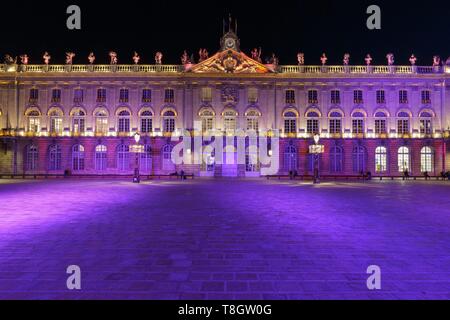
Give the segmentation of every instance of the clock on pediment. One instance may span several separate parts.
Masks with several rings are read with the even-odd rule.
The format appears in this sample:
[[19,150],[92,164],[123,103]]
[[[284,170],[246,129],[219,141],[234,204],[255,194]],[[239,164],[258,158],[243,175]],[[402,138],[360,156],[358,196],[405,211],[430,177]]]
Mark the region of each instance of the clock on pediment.
[[221,40],[221,47],[222,51],[227,50],[231,50],[229,49],[236,51],[240,51],[239,48],[240,41],[239,40],[235,33],[230,31],[223,36]]

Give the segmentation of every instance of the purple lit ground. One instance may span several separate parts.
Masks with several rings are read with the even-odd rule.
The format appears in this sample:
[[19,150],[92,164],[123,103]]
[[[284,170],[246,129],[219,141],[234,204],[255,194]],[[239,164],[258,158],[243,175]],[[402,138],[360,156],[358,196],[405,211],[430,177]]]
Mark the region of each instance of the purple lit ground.
[[[428,299],[450,299],[450,182],[411,182],[329,183],[313,186],[309,183],[256,180],[210,180],[146,182],[137,185],[124,181],[16,181],[0,180],[0,299],[98,299],[102,298],[145,299]],[[76,293],[66,290],[66,267],[75,264],[82,268],[82,290]],[[382,290],[377,293],[366,289],[366,270],[369,265],[380,265],[382,272]]]

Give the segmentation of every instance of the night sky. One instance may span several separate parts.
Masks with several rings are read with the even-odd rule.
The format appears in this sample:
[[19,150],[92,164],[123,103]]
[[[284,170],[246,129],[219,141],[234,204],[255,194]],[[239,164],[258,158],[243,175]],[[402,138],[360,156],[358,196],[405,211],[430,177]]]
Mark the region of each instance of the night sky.
[[[178,1],[136,1],[130,0],[121,2],[100,0],[90,1],[26,1],[1,2],[1,23],[0,56],[8,53],[16,56],[25,53],[31,56],[31,63],[41,63],[43,51],[49,51],[52,56],[52,63],[63,63],[66,50],[74,51],[77,55],[73,63],[84,64],[91,49],[97,55],[97,63],[107,63],[109,50],[116,50],[119,55],[119,63],[130,63],[133,50],[139,51],[143,63],[153,63],[155,51],[162,51],[164,55],[163,64],[179,64],[182,51],[186,49],[197,57],[198,48],[207,48],[211,55],[217,51],[222,30],[222,19],[227,18],[229,13],[238,19],[238,35],[241,40],[241,49],[248,54],[253,47],[262,47],[264,57],[276,52],[281,64],[296,64],[296,54],[300,51],[305,52],[305,64],[320,64],[319,57],[325,51],[331,64],[342,64],[342,57],[345,52],[351,53],[351,64],[363,64],[365,55],[370,52],[376,64],[386,64],[385,56],[389,51],[395,54],[397,64],[407,64],[411,52],[418,56],[418,65],[431,65],[433,55],[440,55],[444,61],[450,54],[450,1],[337,1],[322,0],[308,1],[234,1],[218,0],[202,1],[198,0]],[[82,12],[82,31],[69,31],[66,27],[66,7],[72,4],[80,5]],[[366,24],[367,17],[366,10],[370,4],[380,5],[382,12],[382,29],[373,31],[367,29]]]

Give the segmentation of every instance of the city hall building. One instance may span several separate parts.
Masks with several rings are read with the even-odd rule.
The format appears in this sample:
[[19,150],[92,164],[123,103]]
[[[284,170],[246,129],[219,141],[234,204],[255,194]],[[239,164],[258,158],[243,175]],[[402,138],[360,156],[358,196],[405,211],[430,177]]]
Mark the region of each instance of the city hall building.
[[[141,174],[170,174],[180,170],[199,176],[259,176],[261,168],[259,164],[253,164],[255,150],[249,150],[244,164],[217,164],[215,160],[223,155],[211,153],[200,164],[174,165],[170,156],[175,143],[170,137],[172,133],[186,130],[195,134],[194,123],[200,123],[202,132],[219,131],[230,137],[238,129],[268,132],[279,130],[279,175],[294,171],[301,175],[311,175],[316,164],[322,176],[353,175],[370,172],[372,176],[401,176],[406,171],[415,176],[436,175],[449,170],[450,88],[447,82],[450,77],[450,65],[423,66],[371,65],[357,66],[345,64],[338,66],[321,65],[317,66],[304,65],[300,60],[298,65],[278,65],[276,58],[266,64],[255,55],[247,55],[240,50],[240,42],[234,30],[223,34],[219,51],[210,57],[204,52],[196,62],[184,55],[182,65],[167,65],[158,61],[152,65],[139,64],[121,65],[114,61],[109,65],[88,64],[42,65],[7,63],[0,66],[0,174],[61,174],[69,172],[73,175],[131,175],[135,165],[132,149],[135,134],[140,133],[142,149],[137,157]],[[324,148],[317,164],[309,152],[317,133]]]

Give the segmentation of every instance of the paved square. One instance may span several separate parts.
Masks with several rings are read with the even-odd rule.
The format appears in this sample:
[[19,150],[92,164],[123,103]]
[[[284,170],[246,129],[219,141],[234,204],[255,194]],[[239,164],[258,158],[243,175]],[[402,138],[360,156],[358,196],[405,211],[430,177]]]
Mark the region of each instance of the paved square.
[[[128,299],[432,299],[450,299],[450,182],[416,182],[324,183],[316,187],[309,183],[261,180],[210,180],[145,182],[139,185],[125,181],[93,180],[23,181],[0,180],[0,299]],[[82,291],[66,290],[66,267],[77,264],[82,269]],[[366,286],[368,265],[379,265],[382,272],[382,291],[369,291]]]

